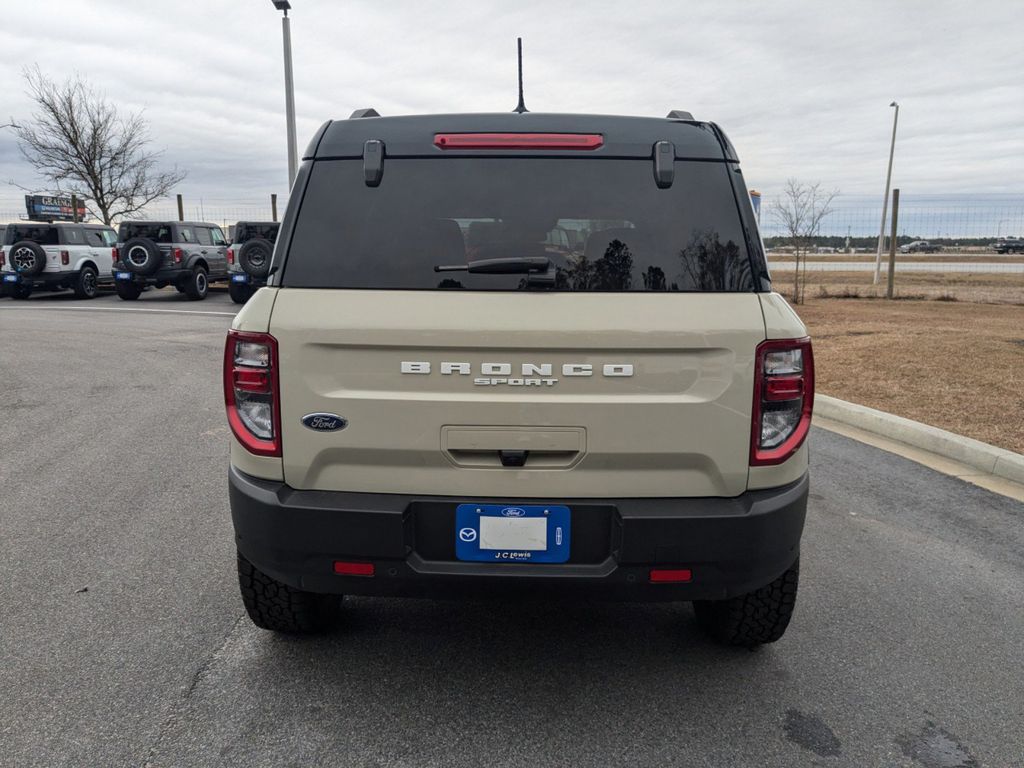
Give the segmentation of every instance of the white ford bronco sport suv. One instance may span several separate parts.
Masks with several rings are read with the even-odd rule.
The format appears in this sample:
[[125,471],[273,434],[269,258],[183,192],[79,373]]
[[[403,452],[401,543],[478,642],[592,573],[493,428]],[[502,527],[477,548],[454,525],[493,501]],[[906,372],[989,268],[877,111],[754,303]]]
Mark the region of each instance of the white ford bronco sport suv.
[[808,435],[814,390],[811,345],[803,324],[771,284],[754,215],[735,151],[719,127],[676,111],[665,119],[528,113],[382,117],[363,111],[321,127],[306,151],[277,240],[269,280],[237,315],[227,338],[223,374],[231,439],[229,485],[243,603],[257,626],[284,632],[310,632],[327,626],[342,594],[387,596],[580,595],[630,600],[693,601],[698,622],[723,643],[752,647],[780,639],[794,610],[808,486]]
[[4,291],[13,298],[26,299],[36,290],[73,290],[77,298],[95,298],[100,285],[112,283],[111,268],[116,235],[112,228],[103,224],[26,222],[7,225],[0,246],[0,278]]

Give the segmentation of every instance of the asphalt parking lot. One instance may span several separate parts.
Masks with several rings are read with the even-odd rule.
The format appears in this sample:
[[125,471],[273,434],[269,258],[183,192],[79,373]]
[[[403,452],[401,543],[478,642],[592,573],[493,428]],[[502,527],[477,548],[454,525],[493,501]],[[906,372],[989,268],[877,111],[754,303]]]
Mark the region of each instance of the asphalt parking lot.
[[812,487],[796,617],[783,641],[754,652],[719,649],[698,633],[690,606],[583,603],[461,603],[348,599],[338,630],[314,639],[281,638],[256,629],[243,614],[237,591],[226,488],[227,436],[219,375],[224,332],[236,308],[222,292],[192,303],[172,291],[151,291],[132,304],[108,295],[89,303],[42,293],[22,302],[0,298],[0,702],[0,766],[58,766],[867,766],[944,768],[1024,765],[1024,505],[820,429],[812,434]]

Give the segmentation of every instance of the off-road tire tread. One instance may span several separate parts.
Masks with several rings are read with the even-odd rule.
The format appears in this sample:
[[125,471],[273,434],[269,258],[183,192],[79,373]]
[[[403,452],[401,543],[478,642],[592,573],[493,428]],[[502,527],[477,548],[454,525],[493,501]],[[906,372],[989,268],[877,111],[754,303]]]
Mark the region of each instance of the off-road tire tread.
[[244,305],[252,295],[252,290],[248,284],[241,285],[234,282],[229,282],[229,295],[232,301],[237,304]]
[[799,558],[787,571],[767,585],[749,593],[718,601],[696,601],[693,606],[699,622],[713,638],[724,644],[749,648],[777,641],[783,636],[789,624],[795,607],[799,580]]
[[[196,301],[205,299],[208,292],[208,275],[205,269],[201,267],[195,267],[189,275],[186,282],[183,285],[185,295],[189,300]],[[207,282],[207,292],[199,292],[196,283],[198,273],[202,273]]]
[[124,285],[116,282],[115,287],[116,292],[120,299],[128,301],[133,301],[138,299],[142,291],[140,287],[133,284]]
[[257,627],[277,632],[295,634],[307,634],[322,631],[330,627],[336,615],[332,608],[337,606],[337,597],[307,592],[293,588],[274,579],[257,568],[239,553],[237,557],[239,584],[243,603],[250,618]]

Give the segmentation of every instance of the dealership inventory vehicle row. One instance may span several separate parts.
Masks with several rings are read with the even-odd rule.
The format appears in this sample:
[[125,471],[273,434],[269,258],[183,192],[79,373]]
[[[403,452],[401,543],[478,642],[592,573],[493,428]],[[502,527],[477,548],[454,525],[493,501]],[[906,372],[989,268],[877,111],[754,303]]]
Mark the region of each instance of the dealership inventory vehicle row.
[[172,286],[191,300],[205,299],[210,283],[228,282],[232,300],[243,304],[256,289],[265,283],[279,224],[271,222],[239,222],[234,228],[236,242],[229,246],[220,226],[205,222],[153,221],[123,221],[116,232],[108,225],[65,222],[23,222],[0,227],[0,283],[3,295],[26,300],[34,292],[72,290],[77,298],[94,299],[101,287],[113,287],[121,299],[134,302],[148,288]]

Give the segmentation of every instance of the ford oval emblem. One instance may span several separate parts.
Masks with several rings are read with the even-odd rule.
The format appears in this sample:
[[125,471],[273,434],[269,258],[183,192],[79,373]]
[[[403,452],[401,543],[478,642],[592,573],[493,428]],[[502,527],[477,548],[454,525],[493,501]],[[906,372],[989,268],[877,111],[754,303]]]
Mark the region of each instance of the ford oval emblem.
[[346,419],[335,414],[327,413],[313,413],[305,416],[301,420],[304,426],[312,430],[325,432],[342,430],[346,427],[348,423]]
[[501,510],[501,515],[508,517],[524,517],[526,514],[525,510],[515,507],[508,507]]

